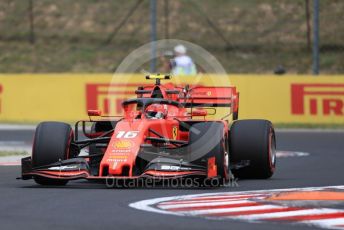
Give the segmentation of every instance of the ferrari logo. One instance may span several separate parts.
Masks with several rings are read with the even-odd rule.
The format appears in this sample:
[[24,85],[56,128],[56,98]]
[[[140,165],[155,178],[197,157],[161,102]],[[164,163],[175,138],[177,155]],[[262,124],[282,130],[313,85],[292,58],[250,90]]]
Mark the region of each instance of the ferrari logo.
[[176,140],[177,138],[178,133],[178,129],[175,125],[175,127],[173,127],[172,132],[173,139]]

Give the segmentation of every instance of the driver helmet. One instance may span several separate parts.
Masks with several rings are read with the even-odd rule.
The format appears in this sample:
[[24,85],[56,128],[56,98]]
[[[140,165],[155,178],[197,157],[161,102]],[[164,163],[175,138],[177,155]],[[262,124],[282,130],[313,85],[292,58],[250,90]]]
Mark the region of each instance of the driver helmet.
[[166,112],[167,110],[166,105],[151,105],[147,108],[146,113],[146,117],[150,119],[164,119],[166,114],[165,110]]

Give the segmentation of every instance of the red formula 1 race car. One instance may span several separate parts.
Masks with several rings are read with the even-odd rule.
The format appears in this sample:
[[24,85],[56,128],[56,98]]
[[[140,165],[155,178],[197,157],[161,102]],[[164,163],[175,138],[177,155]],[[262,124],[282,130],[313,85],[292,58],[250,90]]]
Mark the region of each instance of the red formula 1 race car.
[[[275,170],[275,134],[271,122],[264,120],[238,120],[239,95],[234,86],[224,87],[187,86],[181,87],[175,86],[171,83],[161,84],[161,79],[170,79],[170,76],[150,75],[145,78],[155,80],[155,84],[139,87],[135,92],[138,98],[126,100],[122,103],[124,115],[120,118],[108,117],[102,117],[99,110],[88,110],[90,120],[84,120],[76,122],[74,132],[69,124],[58,122],[42,122],[37,126],[33,145],[32,156],[22,159],[22,180],[33,179],[40,185],[64,185],[70,180],[80,179],[97,180],[106,180],[110,178],[116,181],[123,181],[145,179],[160,181],[167,179],[174,179],[197,178],[199,183],[208,180],[217,181],[219,185],[227,183],[233,176],[241,178],[270,178]],[[221,107],[228,112],[222,119],[212,120],[208,119],[209,115],[214,115]],[[79,154],[84,149],[88,150],[88,154]],[[231,116],[232,123],[224,119]]]

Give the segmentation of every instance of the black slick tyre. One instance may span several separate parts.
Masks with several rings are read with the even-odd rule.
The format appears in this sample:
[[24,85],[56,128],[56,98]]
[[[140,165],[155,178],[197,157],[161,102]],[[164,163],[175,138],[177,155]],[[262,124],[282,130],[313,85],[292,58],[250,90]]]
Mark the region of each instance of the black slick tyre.
[[276,142],[274,129],[270,121],[266,120],[242,120],[234,121],[229,131],[230,135],[229,143],[230,161],[233,165],[242,162],[248,162],[248,166],[243,167],[232,171],[236,177],[240,178],[259,179],[266,179],[271,177],[275,171],[276,163]]
[[[47,165],[63,160],[67,159],[71,157],[71,150],[70,146],[73,139],[73,131],[69,124],[64,123],[60,122],[42,122],[37,126],[33,145],[32,156],[32,166],[33,168]],[[63,185],[67,184],[67,180],[52,179],[44,177],[35,176],[34,179],[36,183],[43,185]]]

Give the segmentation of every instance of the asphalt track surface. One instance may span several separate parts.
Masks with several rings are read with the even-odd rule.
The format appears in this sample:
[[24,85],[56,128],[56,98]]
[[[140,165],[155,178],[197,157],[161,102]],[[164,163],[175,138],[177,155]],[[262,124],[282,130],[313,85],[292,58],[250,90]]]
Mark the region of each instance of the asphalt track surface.
[[[277,132],[277,150],[309,152],[309,156],[301,157],[279,158],[276,172],[270,180],[246,180],[238,181],[239,187],[230,187],[210,189],[156,188],[114,189],[107,189],[103,184],[92,184],[80,181],[70,182],[66,187],[44,187],[35,185],[33,181],[23,181],[14,179],[20,175],[20,166],[0,166],[0,226],[2,230],[11,229],[100,229],[228,229],[313,229],[305,225],[296,225],[265,223],[255,224],[232,220],[212,220],[194,217],[183,217],[153,213],[137,210],[127,206],[131,203],[142,200],[161,197],[214,192],[244,191],[251,190],[340,185],[344,185],[344,132],[314,132],[306,131]],[[15,131],[0,130],[0,141],[18,141],[31,142],[33,133],[31,130]]]

